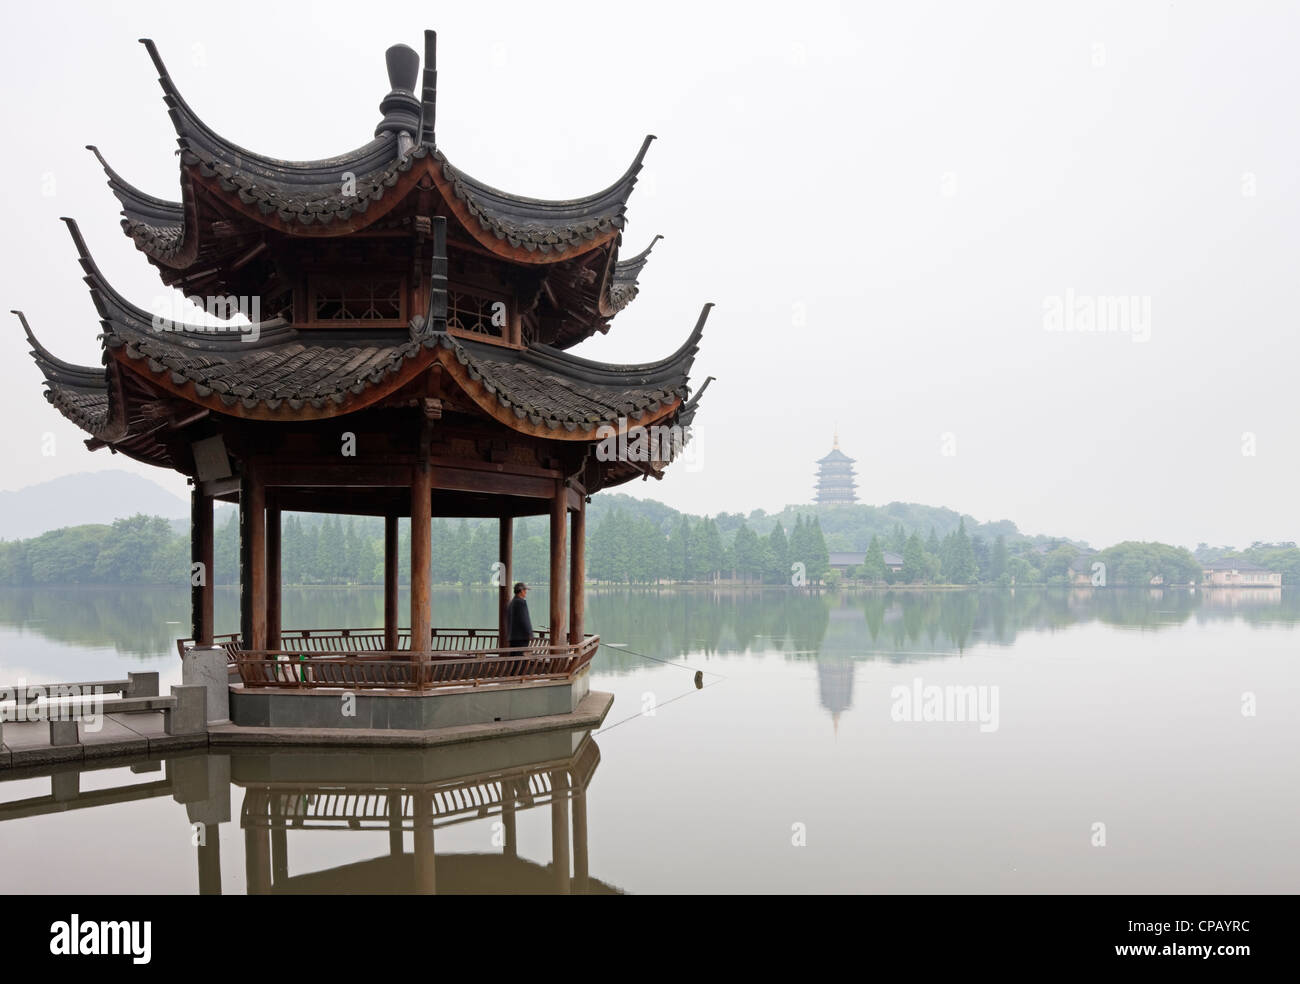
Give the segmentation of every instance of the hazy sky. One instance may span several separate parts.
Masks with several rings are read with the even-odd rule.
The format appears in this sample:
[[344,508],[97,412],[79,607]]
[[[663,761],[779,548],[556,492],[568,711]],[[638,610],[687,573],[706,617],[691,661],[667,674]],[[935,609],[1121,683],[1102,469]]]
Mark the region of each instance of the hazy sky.
[[[688,333],[703,301],[716,302],[694,373],[716,376],[696,421],[700,468],[622,489],[696,512],[773,509],[810,500],[815,466],[838,425],[841,447],[857,459],[863,502],[922,501],[1102,545],[1123,539],[1224,543],[1300,538],[1296,516],[1300,159],[1294,101],[1300,86],[1300,14],[1279,4],[1129,3],[677,5],[224,3],[219,10],[174,4],[31,4],[9,7],[3,37],[5,177],[2,290],[5,308],[22,308],[55,355],[97,364],[97,319],[59,215],[75,216],[108,278],[144,308],[161,292],[158,277],[118,227],[118,207],[85,143],[96,143],[122,176],[154,195],[179,198],[174,136],[149,59],[136,38],[154,37],[183,95],[219,134],[267,155],[298,160],[332,156],[370,139],[387,86],[382,52],[397,41],[421,50],[423,28],[439,31],[438,143],[461,169],[516,194],[562,198],[598,191],[624,170],[646,132],[658,135],[629,208],[625,253],[663,233],[634,304],[578,353],[615,362],[668,355]],[[13,489],[74,471],[128,466],[182,492],[182,478],[80,446],[82,435],[48,406],[15,318],[0,347],[0,488]],[[1097,297],[1124,298],[1129,331],[1078,331],[1089,304]],[[42,455],[45,433],[54,434],[56,454]]]

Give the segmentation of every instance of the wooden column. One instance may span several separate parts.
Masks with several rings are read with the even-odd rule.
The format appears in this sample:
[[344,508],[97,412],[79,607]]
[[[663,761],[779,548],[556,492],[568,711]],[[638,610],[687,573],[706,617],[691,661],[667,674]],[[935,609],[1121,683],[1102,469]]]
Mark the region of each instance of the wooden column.
[[410,622],[412,659],[418,653],[427,655],[432,646],[431,623],[431,473],[429,463],[425,460],[416,464],[412,470],[411,491],[411,552],[410,598],[411,614]]
[[414,810],[413,839],[414,865],[414,882],[413,891],[417,894],[436,894],[436,863],[432,793],[418,788],[413,790]]
[[514,858],[518,856],[516,813],[517,800],[518,792],[514,780],[502,780],[503,801],[502,806],[501,821],[503,825],[503,856]]
[[240,630],[243,649],[262,650],[266,648],[266,581],[264,489],[252,464],[245,462],[240,491]]
[[550,512],[549,626],[550,644],[554,646],[563,646],[565,642],[565,597],[564,586],[565,564],[565,523],[567,508],[567,490],[563,481],[557,481]]
[[557,894],[570,894],[570,866],[569,785],[567,772],[554,770],[551,774],[552,797],[551,802],[551,827],[554,887]]
[[282,569],[281,534],[281,510],[274,492],[267,493],[266,524],[266,649],[279,649],[281,640],[281,591]]
[[388,802],[389,834],[390,856],[399,857],[403,854],[403,833],[402,794],[399,787],[390,787],[387,792]]
[[199,890],[199,895],[222,895],[220,855],[219,825],[214,824],[205,832],[204,841],[197,846]]
[[578,894],[585,894],[589,888],[589,875],[586,789],[579,787],[574,787],[571,801],[573,838],[573,891]]
[[201,565],[200,571],[191,570],[191,637],[199,647],[213,645],[214,591],[214,518],[212,498],[203,493],[197,484],[191,492],[191,563]]
[[507,635],[507,609],[512,596],[512,560],[513,538],[513,516],[501,516],[499,520],[499,539],[498,560],[501,565],[501,582],[498,589],[498,611],[499,645],[504,648],[510,644]]
[[286,818],[273,809],[271,820],[271,887],[284,884],[288,878],[287,839]]
[[385,519],[384,552],[384,615],[385,649],[391,651],[398,650],[399,624],[398,599],[399,585],[399,557],[398,516],[389,514]]
[[248,824],[245,828],[245,847],[246,889],[248,895],[269,895],[272,885],[270,828],[261,822],[269,818],[269,803],[267,794],[250,790],[247,796]]
[[583,638],[585,558],[585,494],[578,497],[578,506],[570,515],[571,562],[570,566],[569,643],[576,645],[581,643]]

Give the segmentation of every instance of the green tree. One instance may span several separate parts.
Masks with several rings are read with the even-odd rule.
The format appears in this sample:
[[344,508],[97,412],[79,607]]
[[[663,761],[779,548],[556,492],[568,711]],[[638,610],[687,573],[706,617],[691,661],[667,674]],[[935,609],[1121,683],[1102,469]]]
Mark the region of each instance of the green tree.
[[884,549],[901,556],[905,550],[907,536],[901,523],[896,523],[890,533]]
[[885,580],[886,571],[883,554],[883,549],[877,536],[873,535],[862,566],[863,570],[862,576],[872,583],[879,583]]
[[681,515],[674,526],[668,540],[668,564],[667,569],[669,577],[678,581],[690,581],[694,574],[694,559],[692,555],[692,525],[687,516]]
[[826,541],[818,517],[813,517],[807,533],[809,541],[809,567],[808,571],[810,579],[819,582],[829,577],[832,572],[829,563],[829,553]]
[[753,579],[761,579],[763,572],[763,561],[760,541],[757,535],[743,522],[736,532],[734,543],[735,561],[738,575],[747,583]]
[[767,554],[766,565],[766,573],[771,582],[789,584],[791,577],[789,547],[783,527],[778,523],[766,539]]
[[343,530],[336,516],[326,515],[318,528],[317,535],[315,569],[321,583],[332,584],[338,583],[343,573],[342,557],[345,549]]
[[926,553],[919,535],[914,531],[907,539],[904,546],[903,557],[902,577],[905,583],[920,583],[929,576],[929,566],[926,560]]
[[1007,554],[1006,539],[1004,535],[1000,534],[996,538],[993,550],[990,576],[995,581],[1000,581],[1007,570],[1007,564],[1008,558]]
[[977,581],[978,573],[973,546],[965,530],[964,518],[962,519],[953,537],[950,553],[949,569],[947,575],[949,582],[956,584],[971,584]]

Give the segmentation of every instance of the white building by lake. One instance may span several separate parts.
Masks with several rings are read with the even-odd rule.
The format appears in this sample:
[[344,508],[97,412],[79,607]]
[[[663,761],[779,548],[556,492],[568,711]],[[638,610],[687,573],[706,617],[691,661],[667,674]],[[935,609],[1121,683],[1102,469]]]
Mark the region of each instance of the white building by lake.
[[1204,564],[1202,585],[1210,587],[1280,587],[1282,583],[1282,576],[1281,572],[1267,570],[1244,559],[1222,559]]

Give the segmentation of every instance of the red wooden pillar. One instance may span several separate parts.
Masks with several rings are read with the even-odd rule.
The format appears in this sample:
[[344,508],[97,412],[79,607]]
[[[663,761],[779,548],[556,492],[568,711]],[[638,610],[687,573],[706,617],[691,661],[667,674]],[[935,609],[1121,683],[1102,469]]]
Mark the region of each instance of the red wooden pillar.
[[565,597],[564,586],[565,564],[565,524],[567,508],[567,489],[563,481],[557,481],[551,505],[550,520],[549,611],[549,637],[551,646],[563,646],[565,642]]
[[428,654],[432,647],[431,620],[431,470],[426,459],[414,465],[411,484],[411,562],[410,593],[411,617],[410,622],[412,659],[416,658],[415,654]]
[[501,516],[499,520],[499,541],[498,560],[501,565],[500,572],[500,584],[498,588],[498,613],[499,645],[504,648],[510,644],[507,635],[507,610],[512,594],[513,516]]
[[241,585],[240,626],[242,648],[250,650],[262,650],[266,648],[266,585],[265,538],[265,501],[263,485],[252,463],[246,460],[241,480],[239,508],[240,512],[240,581]]
[[584,595],[585,563],[585,495],[579,495],[577,508],[570,515],[571,564],[570,571],[569,640],[571,644],[576,645],[582,643],[585,604]]
[[281,528],[281,509],[273,491],[267,494],[266,527],[266,649],[279,649],[281,644],[281,581],[282,577]]
[[201,565],[197,568],[191,566],[191,636],[197,646],[209,646],[213,645],[214,593],[214,523],[213,500],[196,484],[191,493],[191,555],[192,565]]
[[398,603],[399,559],[398,516],[388,514],[385,518],[384,555],[384,648],[390,652],[399,649],[399,622]]

